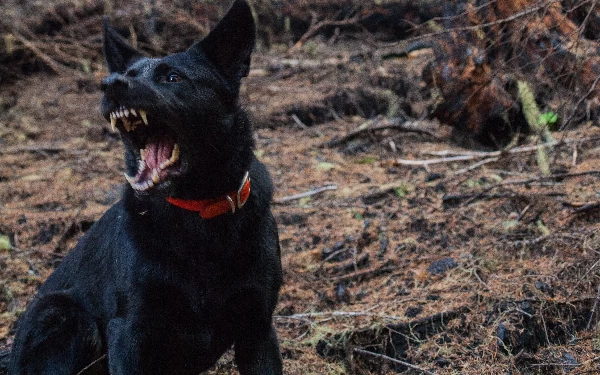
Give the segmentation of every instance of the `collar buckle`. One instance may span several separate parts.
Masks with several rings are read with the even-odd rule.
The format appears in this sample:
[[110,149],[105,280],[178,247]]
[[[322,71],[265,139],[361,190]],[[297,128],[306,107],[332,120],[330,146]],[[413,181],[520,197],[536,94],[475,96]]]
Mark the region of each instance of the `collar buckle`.
[[[246,199],[242,201],[241,197],[242,191],[246,185],[250,183],[249,172],[247,171],[244,176],[241,183],[236,195],[237,201],[237,208],[240,209],[244,206],[248,199],[249,195],[249,191],[250,187],[248,185],[248,197],[246,197]],[[230,203],[232,206],[232,213],[236,212],[235,211],[235,207],[232,201]]]

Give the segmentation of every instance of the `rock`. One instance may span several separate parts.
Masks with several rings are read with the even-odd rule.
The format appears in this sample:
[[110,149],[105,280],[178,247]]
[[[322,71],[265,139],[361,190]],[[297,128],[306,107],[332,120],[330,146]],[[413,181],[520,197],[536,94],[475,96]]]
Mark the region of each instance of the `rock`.
[[453,258],[445,258],[440,260],[432,262],[430,265],[427,270],[427,271],[433,275],[444,274],[447,270],[458,267],[458,265],[454,260]]

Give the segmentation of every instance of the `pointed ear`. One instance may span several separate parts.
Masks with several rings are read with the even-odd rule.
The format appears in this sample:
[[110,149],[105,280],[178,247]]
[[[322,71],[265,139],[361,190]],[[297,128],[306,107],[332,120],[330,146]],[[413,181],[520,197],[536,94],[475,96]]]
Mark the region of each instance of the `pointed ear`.
[[212,62],[228,77],[238,81],[247,76],[250,69],[250,57],[255,44],[255,25],[251,8],[245,0],[235,0],[232,6],[225,16],[211,32],[201,41],[190,48],[192,53],[196,50],[200,49],[208,59]]
[[141,53],[129,45],[128,42],[109,24],[108,17],[104,17],[104,53],[107,64],[110,73],[122,73],[134,62],[144,57]]

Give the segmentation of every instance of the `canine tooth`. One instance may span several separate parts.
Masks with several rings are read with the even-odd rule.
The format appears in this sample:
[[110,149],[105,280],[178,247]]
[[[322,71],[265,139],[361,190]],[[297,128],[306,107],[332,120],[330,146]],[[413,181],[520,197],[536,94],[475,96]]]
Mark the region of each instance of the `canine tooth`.
[[134,109],[130,109],[131,114],[134,114],[132,115],[137,117],[137,113]]
[[145,111],[143,110],[139,110],[139,113],[142,118],[142,119],[144,123],[144,124],[148,125],[147,115]]
[[110,117],[111,127],[113,132],[115,132],[117,131],[116,126],[116,118],[111,112]]
[[174,163],[179,159],[180,149],[178,144],[175,144],[170,158],[169,157],[169,162]]
[[140,157],[141,161],[145,161],[145,151],[147,150],[143,149],[140,149]]
[[159,174],[157,169],[154,169],[153,171],[152,178],[152,182],[155,184],[157,184],[160,180]]
[[126,174],[128,173],[124,173],[124,175],[126,179],[131,186],[135,185],[135,177],[133,177]]

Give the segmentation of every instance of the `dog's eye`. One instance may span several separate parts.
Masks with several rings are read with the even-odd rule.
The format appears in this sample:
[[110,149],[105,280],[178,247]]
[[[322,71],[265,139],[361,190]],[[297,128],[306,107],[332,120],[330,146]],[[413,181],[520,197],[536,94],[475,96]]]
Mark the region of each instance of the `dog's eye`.
[[174,73],[171,74],[167,76],[167,82],[174,83],[180,82],[183,79],[178,74]]

